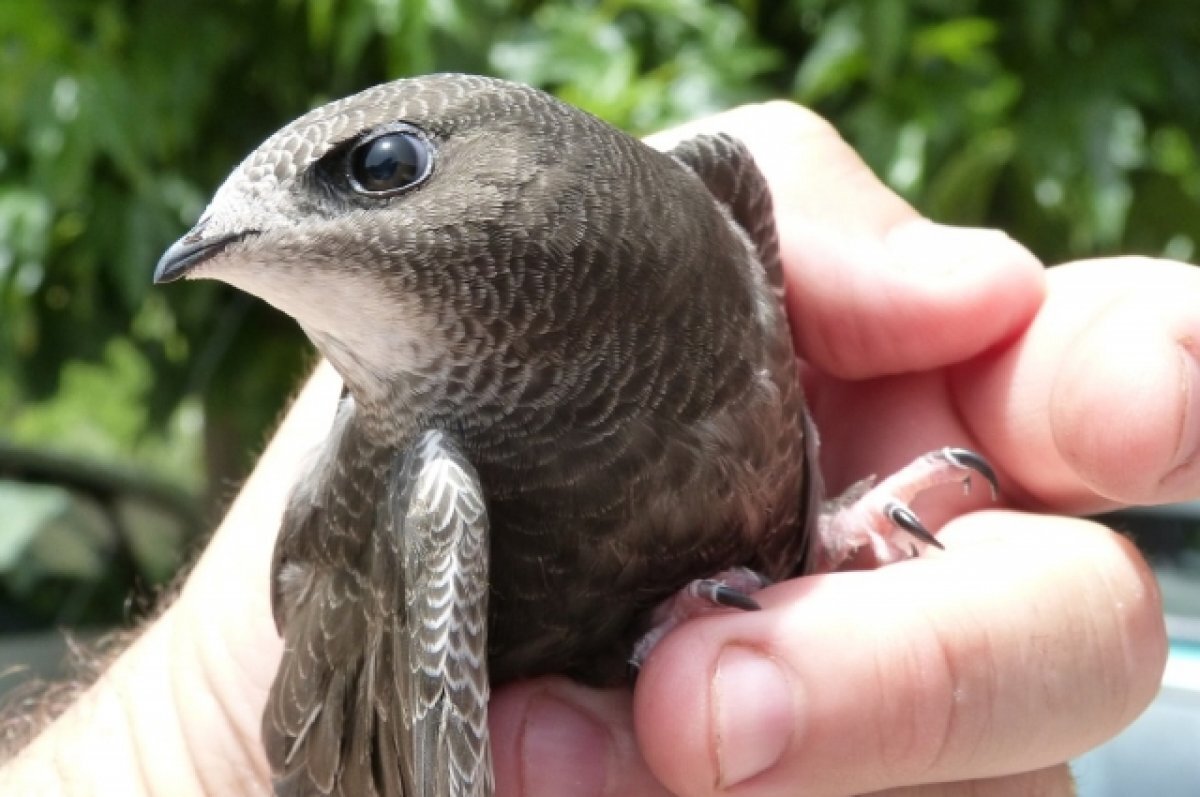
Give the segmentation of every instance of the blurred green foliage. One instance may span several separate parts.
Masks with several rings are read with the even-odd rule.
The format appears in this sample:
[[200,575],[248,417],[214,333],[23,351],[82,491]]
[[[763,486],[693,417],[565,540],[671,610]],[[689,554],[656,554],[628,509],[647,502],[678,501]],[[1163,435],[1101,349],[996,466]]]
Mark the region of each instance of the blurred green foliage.
[[0,5],[0,418],[6,437],[144,464],[197,491],[207,481],[219,495],[245,465],[311,355],[293,325],[264,306],[214,284],[151,289],[149,278],[157,255],[190,224],[222,177],[268,133],[313,105],[393,77],[437,70],[484,71],[534,83],[639,134],[746,100],[790,96],[831,118],[887,182],[939,221],[1002,226],[1049,262],[1118,251],[1191,257],[1200,232],[1200,57],[1200,7],[1191,0],[1065,2],[1061,0],[601,0],[575,3],[438,0],[7,0]]

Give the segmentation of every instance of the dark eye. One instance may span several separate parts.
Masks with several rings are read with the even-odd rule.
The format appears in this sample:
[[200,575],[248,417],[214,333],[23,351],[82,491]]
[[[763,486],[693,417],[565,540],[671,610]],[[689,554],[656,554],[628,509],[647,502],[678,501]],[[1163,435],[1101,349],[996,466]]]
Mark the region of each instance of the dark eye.
[[349,166],[349,175],[352,186],[362,193],[384,195],[395,193],[421,182],[430,171],[430,155],[428,143],[413,132],[402,131],[383,134],[358,144],[350,153]]

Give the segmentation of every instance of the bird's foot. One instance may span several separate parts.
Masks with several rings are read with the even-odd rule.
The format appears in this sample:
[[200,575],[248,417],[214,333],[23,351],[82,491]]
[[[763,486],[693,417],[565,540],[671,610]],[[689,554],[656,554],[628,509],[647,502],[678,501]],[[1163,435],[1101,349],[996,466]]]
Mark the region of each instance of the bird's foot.
[[[959,481],[969,494],[974,473],[982,476],[990,486],[993,500],[997,497],[998,483],[994,470],[982,456],[967,449],[949,447],[926,453],[875,486],[870,478],[854,485],[841,496],[826,503],[818,522],[819,542],[814,572],[827,572],[835,569],[861,548],[869,547],[878,564],[882,565],[917,556],[922,546],[943,547],[908,505],[916,496],[934,487]],[[906,538],[896,539],[896,532],[905,532]]]
[[709,578],[694,580],[659,606],[652,615],[652,626],[635,645],[629,662],[632,674],[636,674],[657,644],[672,630],[686,621],[721,608],[730,608],[753,612],[761,608],[751,595],[770,584],[767,578],[748,568],[732,568]]

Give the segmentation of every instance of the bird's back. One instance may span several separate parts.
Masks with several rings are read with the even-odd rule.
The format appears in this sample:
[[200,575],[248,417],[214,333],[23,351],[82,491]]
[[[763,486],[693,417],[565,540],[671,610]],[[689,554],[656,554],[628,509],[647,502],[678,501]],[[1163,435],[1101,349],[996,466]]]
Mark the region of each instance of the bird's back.
[[601,218],[610,229],[594,229],[571,253],[566,273],[584,276],[567,312],[584,316],[576,357],[550,368],[533,360],[518,378],[529,385],[529,394],[473,415],[464,436],[487,492],[493,526],[491,640],[493,680],[560,671],[594,682],[609,682],[626,677],[629,651],[646,628],[649,611],[691,580],[744,564],[776,579],[794,571],[803,553],[806,506],[804,412],[790,333],[782,305],[782,279],[769,190],[743,145],[725,136],[690,141],[671,158],[632,142],[623,154],[640,199],[623,213],[609,209]]

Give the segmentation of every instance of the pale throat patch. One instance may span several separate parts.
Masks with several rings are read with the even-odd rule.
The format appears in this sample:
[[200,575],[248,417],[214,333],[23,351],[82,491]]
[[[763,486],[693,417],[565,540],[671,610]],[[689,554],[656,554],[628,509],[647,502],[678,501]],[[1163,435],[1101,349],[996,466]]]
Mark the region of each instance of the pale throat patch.
[[196,276],[218,279],[265,301],[295,319],[323,353],[348,380],[389,380],[406,373],[420,372],[441,354],[434,323],[415,299],[408,301],[384,290],[378,282],[349,270],[331,270],[327,264],[307,266],[289,264],[286,275],[276,266],[239,260],[235,263],[221,259],[198,267]]

